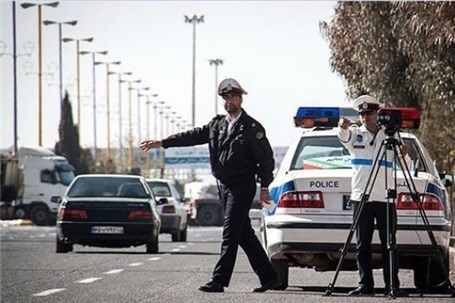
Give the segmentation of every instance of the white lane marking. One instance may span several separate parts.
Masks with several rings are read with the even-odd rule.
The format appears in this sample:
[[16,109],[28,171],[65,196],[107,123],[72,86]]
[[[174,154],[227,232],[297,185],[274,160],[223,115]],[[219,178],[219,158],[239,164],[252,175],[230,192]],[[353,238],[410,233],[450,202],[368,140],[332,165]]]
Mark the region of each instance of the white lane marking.
[[137,262],[139,263],[132,263],[127,266],[129,266],[133,267],[142,265],[144,263]]
[[148,259],[150,261],[156,261],[162,259],[159,257],[153,257]]
[[168,256],[172,254],[169,253],[164,253],[163,256]]
[[80,280],[75,282],[75,283],[86,284],[92,283],[96,281],[101,279],[102,278],[94,277],[93,278],[89,278]]
[[56,289],[51,289],[38,293],[31,295],[34,296],[46,296],[59,292],[66,290],[65,288],[58,288]]
[[181,250],[179,248],[175,248],[170,251],[177,252]]
[[106,272],[103,273],[108,275],[111,274],[116,274],[121,272],[125,269],[116,269]]
[[186,245],[180,245],[179,248],[186,248]]

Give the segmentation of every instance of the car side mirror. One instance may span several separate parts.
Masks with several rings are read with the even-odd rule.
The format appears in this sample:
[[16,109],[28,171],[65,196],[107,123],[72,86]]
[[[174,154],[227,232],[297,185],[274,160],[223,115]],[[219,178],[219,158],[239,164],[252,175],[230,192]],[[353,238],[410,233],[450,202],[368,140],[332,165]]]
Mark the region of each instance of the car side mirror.
[[443,174],[439,174],[441,180],[444,187],[450,187],[454,182],[454,176],[452,174],[446,173],[441,173]]
[[60,204],[62,202],[62,198],[59,196],[52,196],[50,200],[53,204],[54,203]]
[[156,200],[157,205],[169,204],[168,203],[168,199],[166,198],[161,198],[158,200]]

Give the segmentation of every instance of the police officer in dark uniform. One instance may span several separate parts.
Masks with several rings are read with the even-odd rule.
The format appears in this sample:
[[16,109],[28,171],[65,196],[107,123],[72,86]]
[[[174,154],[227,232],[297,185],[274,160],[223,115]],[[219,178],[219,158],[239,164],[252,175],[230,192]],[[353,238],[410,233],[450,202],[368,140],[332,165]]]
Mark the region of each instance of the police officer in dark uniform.
[[264,250],[254,233],[249,216],[249,212],[256,190],[256,179],[261,183],[260,205],[269,204],[270,198],[268,187],[273,178],[274,161],[272,150],[262,125],[250,116],[246,112],[241,106],[243,100],[242,96],[247,93],[236,80],[229,78],[222,81],[218,88],[218,94],[224,98],[224,105],[227,115],[217,115],[205,126],[171,136],[161,141],[148,140],[141,143],[141,149],[146,151],[152,148],[186,146],[190,146],[208,143],[209,147],[212,172],[219,182],[219,193],[225,212],[220,258],[214,269],[211,281],[198,289],[205,292],[224,292],[224,287],[228,287],[234,267],[239,244],[245,252],[254,271],[258,275],[261,285],[252,292],[262,292],[272,289],[280,289],[282,284],[272,267]]

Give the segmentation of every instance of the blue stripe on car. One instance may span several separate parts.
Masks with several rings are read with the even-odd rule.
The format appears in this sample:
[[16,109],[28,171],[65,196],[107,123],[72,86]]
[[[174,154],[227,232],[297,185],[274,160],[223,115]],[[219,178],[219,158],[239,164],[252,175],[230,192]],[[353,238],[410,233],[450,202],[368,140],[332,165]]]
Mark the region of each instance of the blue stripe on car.
[[[352,159],[351,160],[351,164],[356,165],[363,165],[370,166],[373,164],[373,160],[370,159],[354,158]],[[393,163],[390,161],[385,162],[384,160],[379,160],[379,165],[381,166],[385,166],[389,168],[391,168],[393,167]]]
[[[276,205],[278,205],[279,200],[282,195],[287,192],[296,190],[295,189],[295,185],[293,180],[291,180],[277,187],[274,187],[270,189],[270,193],[271,197],[275,204]],[[266,216],[267,215],[272,215],[275,213],[276,207],[271,210],[273,211],[265,211]]]

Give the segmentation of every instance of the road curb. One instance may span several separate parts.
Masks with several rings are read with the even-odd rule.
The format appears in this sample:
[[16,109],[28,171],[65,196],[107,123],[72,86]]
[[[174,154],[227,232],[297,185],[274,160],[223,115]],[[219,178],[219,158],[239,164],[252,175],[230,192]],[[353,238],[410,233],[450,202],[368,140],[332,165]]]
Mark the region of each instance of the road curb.
[[33,224],[34,223],[30,220],[16,219],[18,220],[0,220],[0,227],[15,226],[32,226]]

